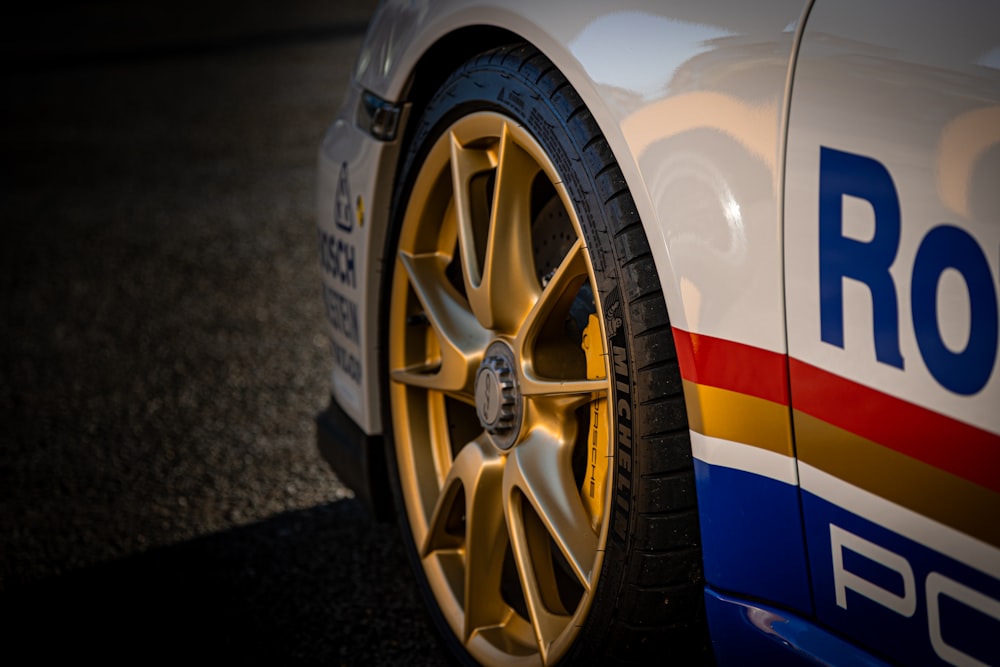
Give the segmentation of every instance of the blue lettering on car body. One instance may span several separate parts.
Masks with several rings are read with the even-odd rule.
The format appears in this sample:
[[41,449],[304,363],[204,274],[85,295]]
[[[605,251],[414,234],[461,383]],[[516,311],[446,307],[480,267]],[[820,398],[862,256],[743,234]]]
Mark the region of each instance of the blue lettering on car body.
[[[871,295],[876,361],[904,370],[905,362],[900,347],[898,290],[890,269],[898,259],[901,231],[900,199],[888,168],[872,158],[821,146],[819,188],[819,261],[821,341],[844,348],[844,279],[851,279],[866,285]],[[997,289],[989,262],[980,244],[969,232],[948,223],[933,227],[921,241],[912,264],[910,303],[915,338],[923,361],[937,382],[956,394],[971,395],[981,391],[991,378],[997,357],[998,313]],[[970,334],[963,350],[951,351],[942,338],[936,295],[943,273],[953,268],[965,281],[970,305]],[[875,235],[865,242],[843,235],[843,199],[846,195],[867,201],[875,212]]]

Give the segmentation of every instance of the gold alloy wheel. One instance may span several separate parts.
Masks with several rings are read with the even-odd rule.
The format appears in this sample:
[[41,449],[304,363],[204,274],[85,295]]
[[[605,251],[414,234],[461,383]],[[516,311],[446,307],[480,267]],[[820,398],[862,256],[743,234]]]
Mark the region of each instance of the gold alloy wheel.
[[610,442],[607,433],[609,384],[603,327],[594,274],[578,220],[549,156],[524,128],[497,112],[476,112],[458,119],[436,139],[418,169],[401,225],[390,298],[388,341],[391,417],[400,486],[414,543],[428,584],[452,632],[474,658],[484,664],[553,664],[566,654],[588,612],[596,590],[608,528]]

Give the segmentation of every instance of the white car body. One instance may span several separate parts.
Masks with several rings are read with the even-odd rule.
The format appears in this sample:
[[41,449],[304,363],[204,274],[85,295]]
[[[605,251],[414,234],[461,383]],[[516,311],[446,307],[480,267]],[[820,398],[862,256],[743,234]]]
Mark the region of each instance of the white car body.
[[[774,614],[760,634],[787,637],[777,626],[804,628],[791,652],[855,664],[999,664],[996,642],[980,632],[1000,629],[1000,374],[997,358],[1000,281],[1000,5],[985,2],[925,3],[803,0],[555,3],[536,0],[389,0],[374,15],[343,110],[320,149],[318,213],[324,284],[334,355],[332,394],[339,407],[369,437],[382,433],[378,369],[382,263],[402,129],[392,141],[374,140],[354,119],[365,90],[400,108],[404,127],[414,86],[414,68],[428,53],[448,64],[447,39],[464,31],[505,31],[542,51],[576,89],[608,140],[635,201],[656,263],[680,356],[699,484],[711,629],[719,662],[739,659],[733,615]],[[736,521],[744,533],[717,533]],[[866,176],[853,183],[844,171]]]

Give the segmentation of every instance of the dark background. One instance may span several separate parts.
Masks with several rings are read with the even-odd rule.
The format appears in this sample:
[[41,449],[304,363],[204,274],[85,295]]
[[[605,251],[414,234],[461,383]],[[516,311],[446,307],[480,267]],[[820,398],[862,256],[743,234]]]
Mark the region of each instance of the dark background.
[[259,664],[444,664],[444,658],[425,619],[392,525],[377,525],[322,461],[314,445],[313,416],[327,403],[330,360],[323,319],[315,235],[315,159],[322,133],[336,115],[373,1],[111,2],[53,3],[6,11],[0,25],[0,200],[2,288],[0,299],[0,639],[5,665],[94,658],[107,664],[213,660]]

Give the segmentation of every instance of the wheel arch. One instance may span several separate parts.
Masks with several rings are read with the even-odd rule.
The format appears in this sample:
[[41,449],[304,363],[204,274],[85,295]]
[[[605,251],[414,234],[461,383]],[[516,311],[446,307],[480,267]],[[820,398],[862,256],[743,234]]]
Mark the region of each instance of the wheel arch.
[[[416,3],[388,0],[375,13],[355,75],[360,86],[392,101],[409,103],[414,121],[422,104],[453,69],[476,53],[514,41],[524,41],[546,56],[574,88],[607,141],[631,193],[648,239],[673,324],[685,331],[729,339],[773,351],[784,351],[780,190],[786,86],[795,27],[802,19],[803,0],[770,0],[763,9],[728,4],[709,7],[693,0],[670,3],[636,0],[621,8],[585,4],[572,13],[556,12],[533,0]],[[407,127],[403,136],[403,151],[413,128]]]
[[[536,24],[518,32],[486,23],[459,25],[420,44],[401,37],[403,55],[396,55],[397,62],[413,62],[409,67],[396,66],[394,74],[374,75],[375,67],[359,68],[355,75],[361,87],[402,105],[406,109],[399,139],[393,150],[384,152],[379,170],[380,175],[391,175],[391,183],[380,184],[381,193],[395,193],[405,157],[411,144],[421,109],[453,71],[475,55],[507,44],[524,43],[536,49],[549,59],[575,89],[602,132],[624,173],[626,184],[636,202],[661,280],[672,280],[668,254],[665,249],[659,220],[633,156],[629,154],[623,138],[619,121],[598,92],[594,81],[553,34]],[[383,219],[376,222],[381,234],[372,248],[371,263],[380,262],[384,268],[393,234],[394,203],[382,211]],[[368,308],[372,329],[382,341],[386,324],[378,308]],[[373,290],[380,302],[387,292],[388,273],[380,270]],[[377,384],[383,376],[379,368],[368,380]],[[667,296],[668,307],[673,299]],[[380,20],[377,13],[373,22]],[[681,292],[672,290],[679,297]]]
[[[731,33],[712,42],[684,34],[673,57],[679,68],[662,76],[669,85],[647,99],[615,96],[617,89],[595,70],[595,54],[572,46],[566,35],[616,13],[607,9],[582,10],[570,29],[526,0],[503,6],[492,0],[466,5],[445,0],[439,3],[384,2],[374,16],[354,75],[358,86],[410,109],[393,150],[381,153],[379,197],[393,193],[421,109],[451,72],[473,55],[511,42],[526,42],[546,56],[576,90],[615,155],[645,231],[673,327],[686,332],[722,338],[777,352],[785,352],[781,258],[781,208],[778,196],[781,177],[786,80],[793,36],[785,28],[800,20],[801,0],[774,0],[770,12],[739,10],[731,18],[701,17],[697,2],[681,2],[667,9],[649,1],[634,4],[664,25],[707,23]],[[393,211],[385,204],[376,223],[381,235],[370,247],[370,266],[385,265]],[[385,293],[386,272],[380,270],[369,293],[367,316],[380,341],[386,329],[378,305]],[[382,370],[370,367],[367,381],[378,387]]]

